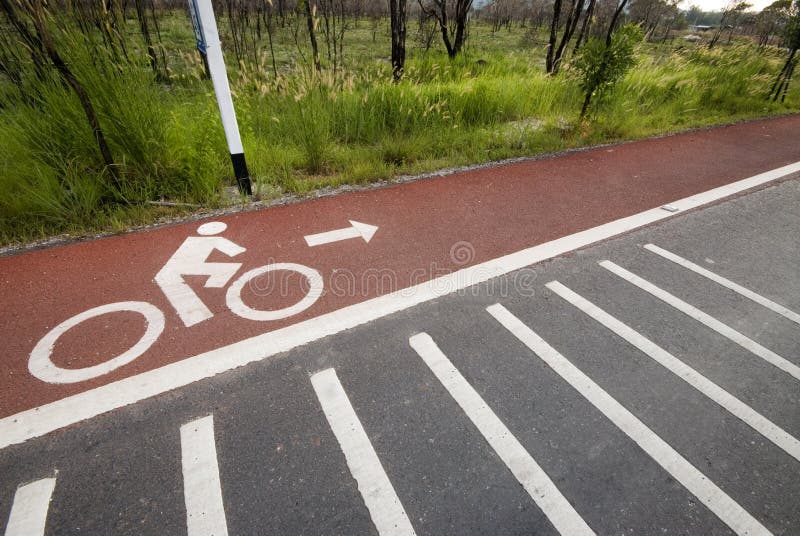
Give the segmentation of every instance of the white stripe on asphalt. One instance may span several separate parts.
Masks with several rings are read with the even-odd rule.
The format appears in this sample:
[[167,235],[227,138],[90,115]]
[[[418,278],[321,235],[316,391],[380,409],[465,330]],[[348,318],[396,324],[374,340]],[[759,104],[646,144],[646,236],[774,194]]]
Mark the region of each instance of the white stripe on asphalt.
[[462,409],[516,478],[558,531],[566,536],[595,534],[592,530],[561,493],[545,472],[525,449],[475,390],[452,364],[428,334],[421,333],[411,337],[409,341],[411,345]]
[[182,465],[185,503],[187,515],[188,536],[224,536],[228,534],[219,474],[214,432],[213,416],[209,415],[183,425],[180,429],[182,456]]
[[800,325],[800,314],[793,311],[754,292],[736,283],[692,262],[653,244],[646,244],[644,248],[658,255],[690,270],[731,290],[749,299]]
[[19,487],[15,493],[8,522],[5,531],[5,536],[35,536],[44,534],[49,505],[56,482],[56,478],[45,478]]
[[668,304],[732,341],[781,370],[800,380],[800,367],[792,363],[781,356],[762,346],[753,340],[686,302],[608,260],[598,263],[604,268]]
[[545,286],[641,351],[658,363],[750,426],[788,454],[800,461],[800,441],[722,388],[711,381],[689,366],[645,337],[562,284],[554,280]]
[[738,535],[767,535],[771,533],[730,497],[603,389],[500,304],[496,304],[487,308],[488,312],[502,325],[540,358],[647,453],[655,461],[694,495]]
[[351,473],[357,482],[359,491],[370,513],[371,518],[380,536],[409,536],[415,534],[413,527],[385,471],[333,368],[313,374],[311,381],[329,424],[342,450]]
[[[659,208],[655,208],[460,270],[417,285],[359,303],[280,329],[259,335],[152,370],[0,419],[0,448],[25,441],[102,414],[254,362],[260,361],[303,345],[508,273],[513,271],[675,216]],[[789,165],[670,203],[684,212],[775,181],[800,171],[800,161]]]

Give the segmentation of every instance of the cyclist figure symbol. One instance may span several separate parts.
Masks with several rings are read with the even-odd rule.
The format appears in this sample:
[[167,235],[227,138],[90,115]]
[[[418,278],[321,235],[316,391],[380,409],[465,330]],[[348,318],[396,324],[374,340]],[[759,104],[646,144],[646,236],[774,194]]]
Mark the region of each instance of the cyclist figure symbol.
[[[164,330],[165,320],[163,312],[151,303],[138,301],[126,301],[99,306],[71,317],[49,331],[37,344],[31,352],[28,367],[31,374],[43,381],[54,383],[74,383],[99,377],[133,361],[149,349]],[[247,250],[222,236],[216,236],[228,227],[223,222],[210,222],[200,226],[197,231],[201,236],[189,236],[155,276],[155,280],[186,327],[192,326],[212,317],[212,312],[185,281],[184,276],[208,276],[204,288],[223,288],[231,281],[243,264],[234,262],[207,262],[209,257],[215,249],[230,257],[237,256]],[[231,311],[241,317],[258,321],[269,321],[283,319],[299,313],[312,306],[323,293],[323,280],[319,272],[309,267],[293,263],[276,263],[258,267],[244,273],[226,291],[226,304]],[[145,333],[137,343],[119,355],[89,367],[68,369],[57,366],[51,359],[56,342],[64,333],[85,321],[106,314],[117,312],[134,312],[143,315],[146,325]],[[274,310],[259,310],[245,304],[241,297],[242,290],[254,278],[275,271],[297,272],[306,279],[305,295],[293,305]]]
[[191,275],[205,275],[209,276],[205,284],[205,288],[222,288],[231,280],[241,266],[241,263],[206,262],[206,260],[215,249],[233,258],[247,250],[224,237],[213,236],[225,230],[227,226],[220,222],[209,222],[198,227],[198,234],[205,235],[200,237],[188,237],[157,274],[155,280],[183,322],[188,327],[210,318],[214,315],[185,282],[182,276]]

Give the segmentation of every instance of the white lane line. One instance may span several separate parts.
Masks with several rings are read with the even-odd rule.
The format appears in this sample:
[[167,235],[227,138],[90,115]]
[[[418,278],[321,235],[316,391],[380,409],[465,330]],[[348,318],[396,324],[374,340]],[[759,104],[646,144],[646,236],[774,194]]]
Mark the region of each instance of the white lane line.
[[[334,311],[284,328],[259,335],[152,370],[0,419],[0,448],[28,440],[99,415],[254,362],[259,361],[340,332],[528,266],[674,216],[658,207],[646,211],[460,270],[438,278]],[[690,210],[800,172],[800,162],[788,165],[671,203],[682,211]]]
[[215,442],[213,416],[209,415],[183,425],[180,429],[182,456],[182,465],[185,503],[187,515],[188,536],[227,536],[228,532],[224,509]]
[[604,268],[668,304],[754,354],[767,362],[800,380],[800,367],[794,364],[732,328],[693,306],[612,262],[608,260],[598,263]]
[[5,536],[32,536],[43,535],[45,531],[47,515],[52,494],[56,484],[56,478],[45,478],[19,487],[16,492],[13,501],[9,518],[5,532]]
[[428,334],[421,333],[411,337],[409,343],[420,356],[462,409],[538,506],[560,533],[566,536],[595,534],[592,530],[561,493],[546,473],[526,450],[475,390],[453,365]]
[[646,244],[644,248],[662,257],[688,269],[733,291],[749,299],[800,325],[800,314],[799,314],[744,287],[707,269],[677,255],[653,244]]
[[742,535],[766,535],[771,533],[722,490],[597,384],[500,304],[494,304],[486,310],[503,326],[531,350],[647,453],[650,457],[685,487],[736,533]]
[[612,316],[559,282],[555,281],[545,285],[552,291],[626,341],[647,355],[655,361],[750,426],[788,454],[800,461],[800,441],[728,392],[671,354],[625,324]]
[[416,534],[410,521],[382,465],[333,368],[313,374],[311,381],[329,424],[340,446],[352,475],[358,483],[358,488],[378,533],[382,536],[408,536]]

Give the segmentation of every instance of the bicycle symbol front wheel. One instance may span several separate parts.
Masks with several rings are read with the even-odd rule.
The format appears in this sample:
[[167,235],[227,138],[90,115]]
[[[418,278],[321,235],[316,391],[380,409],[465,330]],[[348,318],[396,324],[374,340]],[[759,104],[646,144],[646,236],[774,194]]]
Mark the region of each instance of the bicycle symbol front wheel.
[[[226,295],[226,303],[233,313],[247,319],[259,321],[271,321],[283,319],[297,314],[311,307],[323,293],[323,279],[319,272],[309,267],[293,263],[275,263],[250,270],[238,278],[229,288]],[[284,308],[273,310],[260,310],[252,308],[244,303],[241,297],[241,293],[245,286],[258,277],[277,271],[286,271],[298,273],[305,278],[308,284],[308,291],[305,296],[293,305]]]

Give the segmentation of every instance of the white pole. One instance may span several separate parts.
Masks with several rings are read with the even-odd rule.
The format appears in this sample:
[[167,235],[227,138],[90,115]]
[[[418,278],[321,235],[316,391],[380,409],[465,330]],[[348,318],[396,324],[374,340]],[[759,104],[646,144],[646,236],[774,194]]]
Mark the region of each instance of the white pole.
[[251,183],[245,160],[244,153],[226,71],[216,22],[211,0],[189,0],[190,8],[193,12],[193,19],[196,34],[199,28],[201,33],[197,36],[199,49],[206,54],[210,75],[217,99],[222,121],[235,174],[240,190],[249,195],[252,194]]

